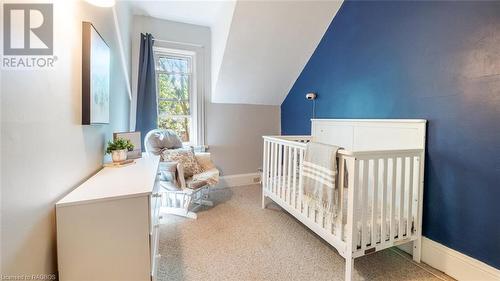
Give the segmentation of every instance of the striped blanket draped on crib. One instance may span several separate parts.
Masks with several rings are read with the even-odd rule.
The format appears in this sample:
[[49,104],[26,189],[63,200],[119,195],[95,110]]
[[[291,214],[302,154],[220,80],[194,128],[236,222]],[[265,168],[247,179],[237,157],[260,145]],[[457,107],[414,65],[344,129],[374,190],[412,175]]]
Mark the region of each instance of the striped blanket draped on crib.
[[334,218],[336,214],[335,207],[333,202],[334,198],[335,181],[337,172],[336,154],[339,147],[320,143],[310,142],[307,145],[301,171],[303,178],[303,196],[308,205],[316,210],[325,212],[330,218]]

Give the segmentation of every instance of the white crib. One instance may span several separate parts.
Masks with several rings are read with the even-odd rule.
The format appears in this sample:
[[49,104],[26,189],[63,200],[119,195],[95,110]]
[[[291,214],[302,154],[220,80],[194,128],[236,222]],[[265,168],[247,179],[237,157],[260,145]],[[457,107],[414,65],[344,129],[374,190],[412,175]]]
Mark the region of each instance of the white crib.
[[[339,254],[346,259],[345,280],[352,280],[354,258],[413,241],[413,260],[420,262],[425,143],[426,120],[376,120],[312,119],[312,136],[264,136],[263,174],[262,181],[263,190],[261,207],[265,208],[266,198],[271,199],[338,250]],[[338,173],[333,200],[336,210],[336,215],[333,219],[310,206],[303,200],[301,168],[306,146],[309,141],[331,144],[343,147],[337,153]]]

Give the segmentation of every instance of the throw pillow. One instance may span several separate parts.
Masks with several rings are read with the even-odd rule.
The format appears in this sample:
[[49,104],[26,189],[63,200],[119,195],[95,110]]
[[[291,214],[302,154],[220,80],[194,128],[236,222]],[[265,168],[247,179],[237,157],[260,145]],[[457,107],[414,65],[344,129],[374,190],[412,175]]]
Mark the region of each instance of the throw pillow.
[[167,149],[173,149],[182,148],[182,142],[175,132],[171,130],[156,130],[151,134],[147,140],[151,152],[156,155],[160,154],[162,150]]
[[174,149],[164,150],[162,154],[162,161],[166,161],[169,162],[174,161],[179,163],[182,165],[184,172],[184,177],[191,177],[195,174],[199,174],[203,171],[200,165],[196,159],[194,154],[191,149],[182,148],[180,149]]

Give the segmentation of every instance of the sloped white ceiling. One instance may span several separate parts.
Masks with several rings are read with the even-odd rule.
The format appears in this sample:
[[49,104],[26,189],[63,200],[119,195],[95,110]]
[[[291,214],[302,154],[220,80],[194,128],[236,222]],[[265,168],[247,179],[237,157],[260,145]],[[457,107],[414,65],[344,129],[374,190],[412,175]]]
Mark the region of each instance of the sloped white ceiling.
[[235,6],[229,33],[221,65],[212,95],[212,102],[254,104],[280,105],[314,51],[322,37],[341,5],[342,1],[238,1]]

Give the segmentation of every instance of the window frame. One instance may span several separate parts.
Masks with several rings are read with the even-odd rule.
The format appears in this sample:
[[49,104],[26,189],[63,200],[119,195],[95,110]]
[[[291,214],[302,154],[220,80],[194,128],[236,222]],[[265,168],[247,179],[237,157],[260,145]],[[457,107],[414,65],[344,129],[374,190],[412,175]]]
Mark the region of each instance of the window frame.
[[[159,75],[163,74],[170,75],[175,74],[188,75],[189,84],[188,82],[189,107],[190,115],[166,115],[169,117],[188,118],[190,126],[189,131],[189,141],[183,143],[189,145],[199,145],[198,128],[199,125],[197,121],[198,119],[197,78],[196,67],[196,52],[187,50],[183,50],[160,47],[154,47],[153,50],[154,54],[155,66],[157,113],[158,119],[165,114],[159,113],[159,105],[160,101],[179,101],[175,100],[164,99],[159,97],[160,92],[158,80],[159,80]],[[187,59],[188,61],[188,73],[180,72],[173,72],[158,70],[159,61],[161,57]]]

